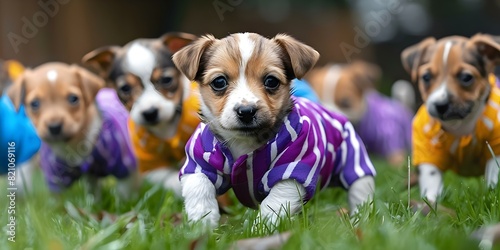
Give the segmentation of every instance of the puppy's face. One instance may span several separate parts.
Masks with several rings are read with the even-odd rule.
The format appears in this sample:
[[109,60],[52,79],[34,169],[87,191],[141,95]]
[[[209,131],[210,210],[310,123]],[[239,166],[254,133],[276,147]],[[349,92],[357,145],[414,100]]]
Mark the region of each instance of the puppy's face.
[[50,143],[63,142],[68,143],[80,137],[88,127],[95,114],[94,98],[99,89],[104,86],[104,82],[98,77],[77,66],[71,66],[60,63],[48,63],[38,67],[33,70],[26,70],[20,77],[9,91],[9,95],[17,107],[23,103],[26,107],[27,113],[35,126],[38,134],[43,141]]
[[420,92],[429,114],[443,122],[462,120],[466,119],[476,113],[480,104],[485,102],[490,92],[490,85],[488,81],[488,74],[493,72],[494,65],[500,56],[500,46],[491,36],[479,34],[469,39],[462,37],[447,37],[437,41],[433,38],[429,38],[416,45],[408,48],[402,52],[402,59],[404,67],[411,75],[413,81],[417,83]]
[[366,104],[364,94],[372,89],[380,76],[380,69],[375,65],[359,61],[346,65],[329,65],[313,70],[309,75],[309,80],[313,88],[318,94],[323,104],[327,107],[335,111],[342,113],[348,117],[351,122],[356,123],[362,118],[366,110]]
[[273,129],[279,125],[292,108],[292,102],[290,96],[290,81],[294,78],[301,78],[317,61],[319,54],[311,48],[286,35],[278,35],[270,40],[255,33],[238,33],[219,40],[211,36],[206,36],[183,49],[174,55],[173,59],[178,68],[190,79],[196,80],[200,85],[200,92],[202,99],[202,116],[213,131],[224,139],[253,137],[258,140],[267,140]]
[[183,33],[168,33],[158,39],[137,39],[122,47],[115,46],[100,48],[89,53],[83,58],[83,62],[96,68],[104,78],[108,80],[116,90],[121,101],[130,112],[133,120],[138,124],[148,126],[169,123],[179,111],[184,91],[184,78],[171,61],[172,54],[195,39],[194,35]]

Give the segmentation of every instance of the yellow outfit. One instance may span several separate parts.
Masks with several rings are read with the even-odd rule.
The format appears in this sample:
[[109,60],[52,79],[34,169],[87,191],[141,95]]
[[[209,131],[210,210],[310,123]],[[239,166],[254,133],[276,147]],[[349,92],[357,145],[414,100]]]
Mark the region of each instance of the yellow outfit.
[[139,170],[142,173],[161,167],[178,167],[178,165],[185,156],[185,146],[190,137],[200,122],[198,112],[200,106],[198,96],[198,87],[196,83],[191,83],[191,93],[183,102],[182,112],[176,134],[172,138],[166,139],[159,138],[147,131],[147,129],[141,126],[136,124],[129,117],[129,131],[134,151],[138,160]]
[[413,164],[416,166],[423,163],[433,164],[442,171],[451,170],[461,175],[468,176],[475,176],[484,174],[486,162],[493,157],[487,146],[486,142],[489,143],[495,155],[500,155],[500,89],[496,87],[494,82],[490,82],[492,89],[488,100],[482,115],[477,121],[473,134],[459,137],[457,137],[441,129],[441,124],[429,115],[425,105],[422,105],[415,116],[413,122],[413,133],[412,137],[413,145]]

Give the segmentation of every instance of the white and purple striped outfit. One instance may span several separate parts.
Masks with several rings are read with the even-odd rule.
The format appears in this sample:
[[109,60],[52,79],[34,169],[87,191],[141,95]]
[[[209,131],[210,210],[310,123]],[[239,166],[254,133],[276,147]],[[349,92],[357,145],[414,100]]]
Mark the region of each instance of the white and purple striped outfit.
[[103,123],[98,136],[97,141],[88,148],[84,146],[80,148],[82,155],[87,155],[87,150],[91,150],[90,154],[86,158],[83,163],[76,165],[70,163],[75,160],[70,157],[62,159],[55,155],[47,144],[43,143],[40,150],[41,166],[50,190],[54,192],[58,192],[62,189],[70,186],[84,174],[99,177],[103,177],[108,175],[112,175],[120,179],[128,177],[136,168],[136,160],[132,150],[127,125],[128,113],[119,100],[115,90],[108,88],[104,88],[99,91],[96,97],[96,103],[101,115]]
[[366,152],[364,145],[355,132],[353,127],[344,116],[332,112],[319,105],[305,99],[293,97],[294,103],[294,108],[286,118],[275,138],[271,139],[267,144],[252,152],[237,159],[233,159],[229,149],[214,136],[206,124],[201,123],[186,145],[187,160],[181,170],[180,175],[198,173],[204,173],[214,184],[218,194],[222,194],[232,187],[239,201],[245,206],[255,208],[268,194],[273,186],[281,180],[292,179],[303,185],[306,191],[305,201],[311,199],[315,192],[317,183],[324,187],[331,183],[336,186],[341,186],[348,189],[353,182],[364,176],[375,176],[375,170]]

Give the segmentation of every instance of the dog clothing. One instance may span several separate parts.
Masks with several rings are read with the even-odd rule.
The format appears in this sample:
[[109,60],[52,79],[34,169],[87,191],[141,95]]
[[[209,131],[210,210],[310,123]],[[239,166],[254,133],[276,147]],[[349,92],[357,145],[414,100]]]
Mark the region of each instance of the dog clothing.
[[169,167],[176,166],[185,158],[185,146],[190,137],[200,122],[199,114],[198,114],[200,105],[197,94],[198,88],[197,84],[193,82],[191,85],[191,93],[183,102],[180,121],[176,133],[172,138],[166,139],[162,139],[149,132],[145,127],[135,124],[131,118],[128,122],[130,134],[134,150],[138,160],[139,171],[142,173],[162,167]]
[[[0,155],[0,174],[4,174],[8,172],[8,168],[10,161],[16,161],[10,165],[14,165],[17,167],[24,162],[30,159],[39,149],[41,142],[36,133],[36,131],[32,123],[26,114],[24,105],[21,105],[18,112],[7,95],[0,96],[0,149],[2,153]],[[13,157],[8,158],[9,144],[13,142],[16,144],[11,148],[13,155]]]
[[341,186],[347,189],[358,179],[364,176],[375,176],[375,170],[366,152],[364,145],[355,132],[353,127],[344,116],[334,113],[317,104],[303,98],[292,97],[294,101],[294,107],[290,114],[286,117],[275,138],[271,139],[267,144],[256,150],[237,159],[233,158],[228,148],[216,138],[210,130],[208,125],[201,123],[189,141],[186,146],[187,159],[179,175],[198,173],[203,173],[210,179],[215,186],[218,194],[222,194],[232,187],[239,201],[245,206],[255,208],[268,194],[273,186],[281,180],[292,179],[303,185],[306,191],[305,202],[313,197],[318,181],[321,188],[331,183],[336,186]]
[[484,174],[486,162],[493,157],[487,146],[486,142],[489,143],[495,155],[500,155],[500,90],[494,82],[490,82],[491,88],[491,92],[483,112],[477,121],[473,134],[459,137],[453,135],[441,129],[441,123],[430,116],[427,111],[425,104],[420,107],[413,121],[413,165],[417,166],[423,163],[433,164],[442,171],[451,170],[463,176],[476,176]]
[[82,155],[86,151],[91,150],[90,155],[78,166],[72,164],[73,159],[69,156],[66,159],[57,157],[52,151],[50,147],[43,142],[40,150],[41,166],[51,191],[58,192],[63,188],[67,188],[84,174],[100,177],[112,175],[120,179],[128,177],[130,173],[136,169],[136,160],[132,150],[127,125],[128,113],[119,100],[116,93],[113,89],[105,88],[99,91],[96,97],[96,103],[101,115],[103,123],[96,142],[92,144],[92,148],[87,149],[84,144],[75,150],[82,150]]
[[371,91],[366,94],[367,109],[364,115],[355,126],[356,131],[365,144],[367,151],[386,157],[399,151],[405,151],[409,152],[411,148],[411,131],[413,114],[399,102],[384,96],[376,91]]

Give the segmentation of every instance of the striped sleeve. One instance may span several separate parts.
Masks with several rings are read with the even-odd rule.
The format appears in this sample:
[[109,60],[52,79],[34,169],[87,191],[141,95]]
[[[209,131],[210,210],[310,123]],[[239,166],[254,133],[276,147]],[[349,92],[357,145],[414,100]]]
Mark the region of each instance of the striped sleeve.
[[375,176],[376,172],[374,167],[370,160],[363,143],[355,131],[351,123],[347,121],[343,126],[343,134],[342,132],[343,142],[337,150],[337,155],[341,157],[339,161],[336,161],[339,165],[335,167],[341,169],[339,177],[343,187],[347,189],[358,179],[364,176]]
[[199,173],[206,175],[216,188],[218,194],[224,194],[230,187],[230,182],[228,176],[229,173],[223,174],[230,169],[224,168],[227,162],[219,147],[215,138],[210,132],[208,128],[205,124],[201,123],[189,140],[186,145],[186,160],[181,169],[179,175]]

